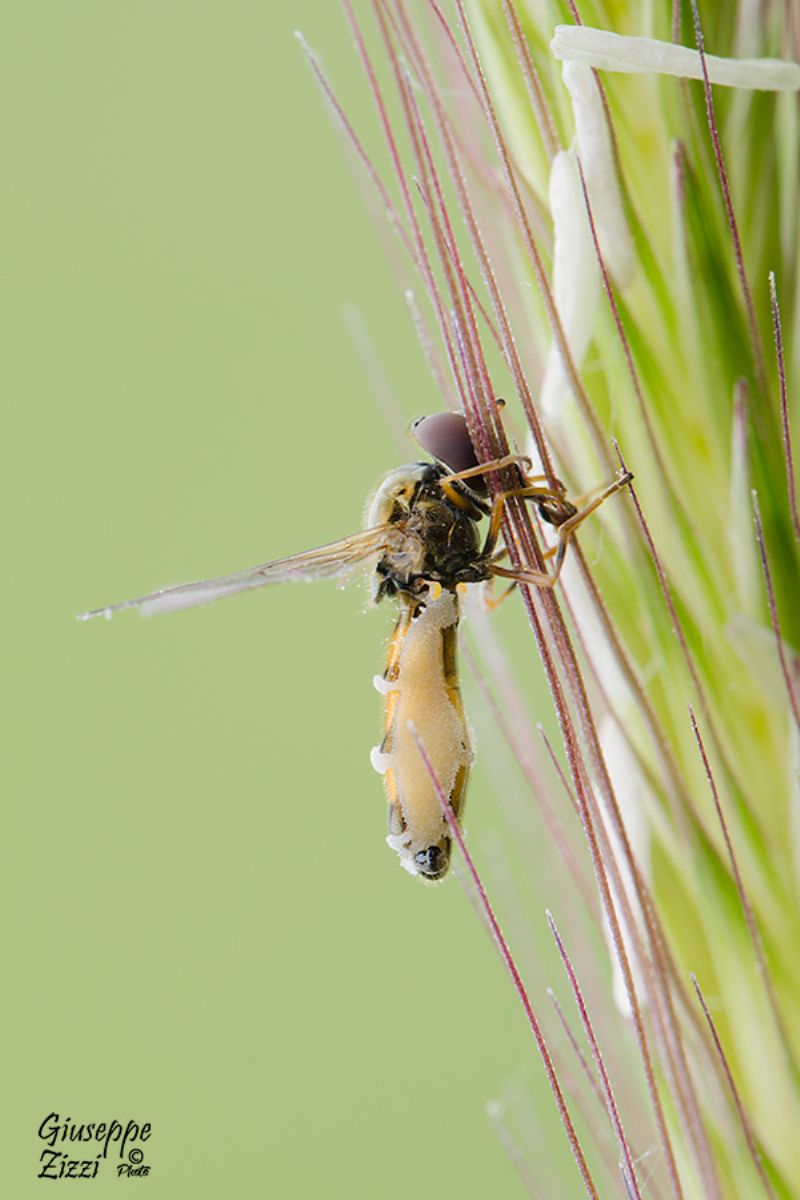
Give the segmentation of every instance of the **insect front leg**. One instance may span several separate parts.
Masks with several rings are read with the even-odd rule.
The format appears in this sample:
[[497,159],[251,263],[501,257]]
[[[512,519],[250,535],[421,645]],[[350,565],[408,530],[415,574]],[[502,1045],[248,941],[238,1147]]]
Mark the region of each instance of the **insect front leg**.
[[[442,487],[460,481],[495,472],[510,466],[517,465],[531,467],[531,459],[526,455],[511,453],[504,457],[474,466],[459,472],[448,474],[439,481]],[[532,477],[531,481],[540,479],[545,480],[544,476]]]
[[[481,492],[485,487],[484,475],[515,465],[522,465],[530,467],[531,461],[527,456],[514,453],[489,462],[476,465],[458,472],[451,473],[441,478],[438,483],[449,502],[460,508],[465,506],[464,498],[455,485],[471,479],[477,480],[476,486],[480,486]],[[481,502],[477,507],[481,513],[488,511]]]

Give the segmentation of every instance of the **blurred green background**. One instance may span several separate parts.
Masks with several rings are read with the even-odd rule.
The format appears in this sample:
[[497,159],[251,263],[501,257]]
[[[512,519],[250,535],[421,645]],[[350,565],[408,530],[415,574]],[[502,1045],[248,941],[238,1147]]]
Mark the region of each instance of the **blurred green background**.
[[[161,620],[76,624],[74,613],[167,583],[229,571],[339,537],[359,527],[365,496],[380,474],[415,453],[400,448],[348,335],[343,306],[360,306],[404,419],[439,406],[381,245],[292,31],[299,26],[321,54],[347,107],[372,130],[368,100],[338,4],[309,0],[286,3],[5,2],[0,13],[0,110],[5,148],[2,390],[4,394],[7,754],[3,836],[5,1041],[0,1191],[15,1199],[40,1194],[38,1124],[51,1110],[77,1121],[150,1120],[150,1178],[76,1184],[104,1197],[130,1186],[156,1197],[516,1195],[520,1184],[483,1111],[488,1098],[513,1092],[546,1143],[559,1137],[543,1084],[524,1018],[487,937],[454,878],[436,890],[410,880],[386,846],[382,788],[367,759],[379,728],[379,701],[371,686],[392,619],[388,609],[363,615],[364,592],[327,585],[282,588]],[[479,772],[470,799],[468,825],[475,854],[493,850],[498,810]],[[547,981],[531,980],[537,1003]]]

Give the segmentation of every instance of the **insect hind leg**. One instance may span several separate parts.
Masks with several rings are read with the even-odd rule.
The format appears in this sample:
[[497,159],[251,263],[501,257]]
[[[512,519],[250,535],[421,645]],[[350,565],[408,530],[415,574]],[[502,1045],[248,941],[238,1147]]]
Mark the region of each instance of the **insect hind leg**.
[[537,484],[530,484],[526,486],[499,493],[494,499],[490,515],[489,527],[482,552],[482,557],[489,558],[493,555],[500,533],[506,505],[508,500],[512,498],[543,500],[562,500],[564,496],[548,487]]
[[[544,553],[544,558],[554,557],[554,568],[552,572],[542,572],[524,569],[498,567],[496,560],[491,564],[491,573],[514,581],[540,587],[554,587],[560,576],[570,539],[585,519],[613,495],[628,485],[634,477],[629,470],[620,475],[593,499],[558,525],[558,544]],[[494,501],[484,553],[492,554],[498,537],[507,500],[513,496],[523,498],[563,500],[563,497],[549,489],[530,486],[499,494]]]

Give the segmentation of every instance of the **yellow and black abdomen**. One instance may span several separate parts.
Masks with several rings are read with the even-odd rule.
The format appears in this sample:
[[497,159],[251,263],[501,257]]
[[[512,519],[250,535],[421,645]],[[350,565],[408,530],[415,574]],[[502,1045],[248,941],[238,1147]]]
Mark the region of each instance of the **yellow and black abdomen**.
[[372,753],[373,766],[383,775],[389,811],[389,844],[399,853],[402,865],[411,872],[433,880],[442,878],[448,869],[451,839],[437,791],[413,734],[415,729],[457,819],[463,808],[468,773],[473,756],[460,693],[457,664],[458,598],[455,591],[432,584],[420,596],[399,595],[400,613],[391,639],[386,672],[374,682],[386,699],[385,730],[382,742]]

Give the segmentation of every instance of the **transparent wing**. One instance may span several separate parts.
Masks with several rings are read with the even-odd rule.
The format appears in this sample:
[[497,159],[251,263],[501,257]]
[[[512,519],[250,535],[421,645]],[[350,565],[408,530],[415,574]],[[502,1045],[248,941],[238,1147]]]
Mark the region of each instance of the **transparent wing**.
[[349,537],[306,552],[265,563],[231,575],[163,588],[143,596],[81,614],[77,619],[84,620],[102,616],[108,619],[116,612],[137,608],[145,615],[176,611],[206,603],[245,591],[284,582],[310,581],[340,577],[372,558],[376,559],[388,550],[398,554],[411,547],[411,541],[394,525],[385,524],[355,534]]

